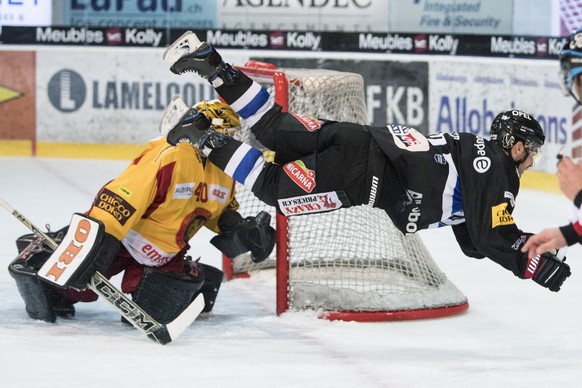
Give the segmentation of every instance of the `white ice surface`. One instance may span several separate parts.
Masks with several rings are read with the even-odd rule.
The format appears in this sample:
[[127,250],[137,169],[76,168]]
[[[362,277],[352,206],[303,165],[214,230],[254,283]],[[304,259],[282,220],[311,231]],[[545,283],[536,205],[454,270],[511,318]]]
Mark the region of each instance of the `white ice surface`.
[[[138,331],[121,323],[118,314],[103,301],[78,305],[74,319],[60,319],[54,324],[29,320],[14,282],[5,268],[16,255],[15,238],[29,231],[7,212],[0,208],[0,247],[5,267],[0,272],[0,383],[2,387],[144,387],[520,387],[582,387],[582,315],[579,298],[582,294],[582,251],[579,246],[571,247],[567,255],[573,273],[559,293],[552,293],[530,281],[519,280],[492,261],[467,258],[460,252],[450,229],[422,231],[421,236],[442,270],[469,297],[470,310],[461,316],[423,321],[388,323],[352,323],[318,320],[312,312],[290,313],[275,317],[275,285],[272,273],[267,272],[253,278],[223,283],[214,312],[194,322],[177,341],[165,346],[155,344]],[[40,227],[48,223],[55,229],[68,223],[73,212],[86,210],[99,187],[120,173],[128,162],[21,158],[0,158],[0,196]],[[562,196],[523,189],[518,198],[515,219],[522,229],[534,232],[546,227],[564,224],[568,218],[568,203]],[[200,233],[193,242],[192,256],[202,256],[202,262],[220,266],[220,255],[206,242],[211,233]]]

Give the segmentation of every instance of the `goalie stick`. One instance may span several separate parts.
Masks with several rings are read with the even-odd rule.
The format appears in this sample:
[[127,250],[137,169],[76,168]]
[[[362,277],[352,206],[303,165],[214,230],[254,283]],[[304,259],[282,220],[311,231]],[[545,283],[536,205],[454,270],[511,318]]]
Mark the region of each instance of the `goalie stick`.
[[[197,318],[202,311],[205,305],[203,294],[199,294],[191,304],[176,318],[173,321],[163,325],[153,318],[139,306],[119,290],[104,276],[97,271],[92,277],[87,287],[102,297],[135,327],[147,335],[149,338],[158,343],[164,345],[174,340],[181,335],[186,328]],[[38,228],[30,221],[0,197],[0,205],[4,208],[27,227],[38,237],[42,239],[53,251],[57,249],[58,244]]]

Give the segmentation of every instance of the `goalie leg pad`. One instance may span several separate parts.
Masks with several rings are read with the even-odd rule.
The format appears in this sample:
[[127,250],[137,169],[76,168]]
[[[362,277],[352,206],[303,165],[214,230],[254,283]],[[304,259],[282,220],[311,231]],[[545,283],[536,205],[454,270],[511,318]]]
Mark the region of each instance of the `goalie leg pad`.
[[37,270],[26,261],[20,258],[16,258],[8,267],[10,275],[14,278],[19,292],[25,303],[25,309],[30,318],[41,320],[52,323],[56,321],[56,316],[67,317],[74,316],[75,312],[74,304],[75,302],[57,294],[53,291],[52,287],[42,281],[36,276]]
[[202,287],[199,292],[204,295],[205,305],[203,312],[205,313],[209,312],[213,309],[217,295],[224,277],[224,273],[220,270],[212,266],[202,263],[198,263],[199,269],[204,273],[205,281]]
[[[42,239],[34,234],[26,234],[16,239],[16,244],[19,254],[17,258],[8,266],[9,272],[15,280],[19,292],[25,303],[27,314],[32,318],[54,323],[56,316],[67,317],[74,316],[75,312],[74,304],[77,300],[59,294],[56,289],[41,281],[37,275],[38,270],[48,259],[53,251]],[[54,232],[45,233],[56,242],[59,243],[67,232],[68,226]]]
[[137,289],[132,295],[134,301],[156,320],[163,324],[173,321],[191,302],[196,294],[202,287],[204,283],[204,273],[201,271],[193,271],[177,273],[171,272],[163,272],[155,268],[149,267],[144,270],[143,276]]
[[25,308],[29,318],[41,320],[52,323],[56,321],[56,314],[49,303],[48,292],[48,285],[40,281],[36,274],[36,270],[27,266],[25,261],[21,259],[17,259],[8,266],[9,272],[16,282],[17,287],[20,294],[25,303]]

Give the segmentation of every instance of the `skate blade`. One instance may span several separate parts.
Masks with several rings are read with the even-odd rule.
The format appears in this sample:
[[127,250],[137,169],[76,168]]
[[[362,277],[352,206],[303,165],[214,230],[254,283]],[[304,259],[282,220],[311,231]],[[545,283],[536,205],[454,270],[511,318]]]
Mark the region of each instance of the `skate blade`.
[[191,31],[187,31],[171,45],[165,51],[162,57],[165,62],[172,66],[184,55],[192,52],[196,50],[202,43],[198,38],[196,34]]
[[182,117],[189,109],[188,107],[179,95],[174,95],[165,110],[161,120],[159,129],[162,136],[167,136],[170,131],[176,126]]

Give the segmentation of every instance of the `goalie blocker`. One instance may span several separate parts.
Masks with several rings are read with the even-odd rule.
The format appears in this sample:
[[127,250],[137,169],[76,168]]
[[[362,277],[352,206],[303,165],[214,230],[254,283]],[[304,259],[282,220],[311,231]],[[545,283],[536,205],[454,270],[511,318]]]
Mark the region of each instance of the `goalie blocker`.
[[108,268],[119,251],[120,243],[116,238],[104,232],[104,227],[101,221],[76,213],[72,218],[67,233],[57,248],[38,271],[38,276],[45,281],[62,288],[72,288],[80,290],[85,289],[94,273]]

